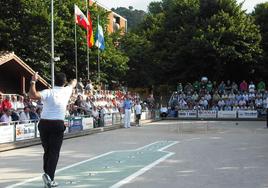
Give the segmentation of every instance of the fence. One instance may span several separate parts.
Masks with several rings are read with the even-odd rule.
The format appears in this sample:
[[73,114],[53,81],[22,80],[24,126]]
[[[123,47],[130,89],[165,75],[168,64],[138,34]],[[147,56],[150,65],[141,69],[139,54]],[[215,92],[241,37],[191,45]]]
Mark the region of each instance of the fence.
[[[66,118],[64,121],[66,127],[65,134],[73,133],[96,128],[99,127],[105,127],[122,124],[124,121],[124,114],[116,113],[111,114],[105,114],[104,118],[101,120],[100,124],[96,124],[96,122],[93,117],[82,116],[70,117]],[[13,122],[9,125],[0,124],[0,144],[7,143],[17,142],[30,139],[38,138],[39,136],[38,125],[38,121],[32,121],[28,123]],[[147,111],[142,113],[141,120],[145,120],[159,118],[159,114],[151,111]],[[133,112],[131,115],[131,122],[134,123],[135,121],[135,116]]]
[[213,119],[251,119],[255,119],[259,117],[259,115],[258,111],[254,110],[246,111],[248,110],[229,111],[224,111],[206,110],[180,110],[176,116],[176,117],[181,118],[201,119],[200,118],[204,119],[208,118]]

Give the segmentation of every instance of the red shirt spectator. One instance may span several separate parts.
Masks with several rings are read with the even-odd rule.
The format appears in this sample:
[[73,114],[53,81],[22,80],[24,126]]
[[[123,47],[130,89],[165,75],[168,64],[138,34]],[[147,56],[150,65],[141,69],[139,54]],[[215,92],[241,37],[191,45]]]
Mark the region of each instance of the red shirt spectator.
[[13,108],[12,107],[12,105],[10,100],[10,96],[8,95],[7,94],[6,98],[2,103],[2,109],[4,110]]
[[246,81],[244,79],[243,82],[240,83],[240,91],[245,92],[243,91],[247,91],[248,87],[248,85]]

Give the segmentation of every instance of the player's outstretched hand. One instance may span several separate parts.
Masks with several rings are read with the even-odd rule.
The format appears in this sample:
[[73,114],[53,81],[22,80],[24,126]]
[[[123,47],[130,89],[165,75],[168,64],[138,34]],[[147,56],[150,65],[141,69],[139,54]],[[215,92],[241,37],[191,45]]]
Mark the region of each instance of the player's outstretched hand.
[[32,76],[32,81],[37,81],[39,78],[38,72],[34,72],[36,73]]

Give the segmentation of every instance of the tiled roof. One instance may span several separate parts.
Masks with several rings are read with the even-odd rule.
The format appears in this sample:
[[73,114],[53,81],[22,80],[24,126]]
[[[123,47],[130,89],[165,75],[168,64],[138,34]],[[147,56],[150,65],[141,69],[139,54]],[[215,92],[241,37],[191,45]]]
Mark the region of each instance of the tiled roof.
[[4,51],[0,51],[0,65],[5,63],[7,61],[13,58],[15,54],[13,53],[15,52]]
[[[4,64],[13,59],[25,69],[30,73],[33,75],[36,72],[33,69],[24,62],[17,56],[16,56],[14,52],[4,51],[0,51],[0,67],[3,63]],[[41,77],[40,76],[40,80],[45,86],[50,87],[50,85]]]

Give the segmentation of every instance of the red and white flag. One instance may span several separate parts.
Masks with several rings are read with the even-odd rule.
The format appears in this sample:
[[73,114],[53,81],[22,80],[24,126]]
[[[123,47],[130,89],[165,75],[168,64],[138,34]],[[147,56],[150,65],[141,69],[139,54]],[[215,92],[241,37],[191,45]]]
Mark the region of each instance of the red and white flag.
[[90,24],[87,18],[83,13],[78,7],[77,5],[74,5],[75,20],[76,24],[77,24],[87,30],[87,28],[88,28]]

